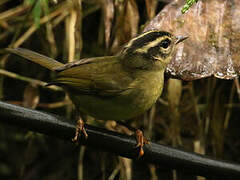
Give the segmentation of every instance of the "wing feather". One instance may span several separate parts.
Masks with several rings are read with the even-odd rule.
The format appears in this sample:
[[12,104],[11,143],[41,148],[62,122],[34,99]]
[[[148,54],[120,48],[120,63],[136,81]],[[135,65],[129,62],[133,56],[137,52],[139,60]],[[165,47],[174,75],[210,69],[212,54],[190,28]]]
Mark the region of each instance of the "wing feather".
[[104,57],[84,59],[77,62],[71,63],[73,64],[68,64],[55,70],[58,72],[57,77],[51,84],[56,84],[64,87],[68,89],[73,92],[83,94],[92,94],[100,96],[116,96],[120,94],[124,91],[128,89],[129,85],[132,81],[130,75],[129,77],[129,72],[125,71],[123,67],[117,57],[110,56],[108,57]]

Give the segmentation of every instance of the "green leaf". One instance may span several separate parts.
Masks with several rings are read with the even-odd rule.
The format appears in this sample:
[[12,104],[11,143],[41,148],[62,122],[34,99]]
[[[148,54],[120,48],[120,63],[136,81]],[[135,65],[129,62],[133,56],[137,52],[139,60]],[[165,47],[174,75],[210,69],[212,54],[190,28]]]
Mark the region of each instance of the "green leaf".
[[186,2],[181,11],[183,15],[186,11],[188,11],[191,6],[199,0],[186,0]]
[[35,5],[33,9],[34,22],[37,27],[39,27],[40,23],[40,19],[42,11],[41,6],[41,1],[43,0],[38,0]]
[[27,0],[23,1],[25,2],[29,5],[33,5],[35,2],[35,0]]

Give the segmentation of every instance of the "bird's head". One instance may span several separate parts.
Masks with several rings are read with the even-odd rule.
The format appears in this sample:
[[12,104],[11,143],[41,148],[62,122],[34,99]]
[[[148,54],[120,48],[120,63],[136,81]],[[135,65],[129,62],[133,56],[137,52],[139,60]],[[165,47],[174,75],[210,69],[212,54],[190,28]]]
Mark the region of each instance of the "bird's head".
[[172,58],[172,54],[176,45],[181,42],[185,40],[187,37],[179,36],[174,36],[170,33],[165,31],[153,30],[152,30],[141,34],[135,38],[134,38],[127,43],[124,47],[120,54],[121,57],[124,65],[130,68],[141,69],[161,69],[165,68]]

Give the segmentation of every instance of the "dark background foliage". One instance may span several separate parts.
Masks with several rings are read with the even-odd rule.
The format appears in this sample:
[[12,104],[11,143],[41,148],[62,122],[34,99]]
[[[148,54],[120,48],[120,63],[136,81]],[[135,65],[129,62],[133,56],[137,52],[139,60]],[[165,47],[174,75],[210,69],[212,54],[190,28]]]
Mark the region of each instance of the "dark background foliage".
[[[57,59],[63,62],[67,62],[76,59],[113,54],[119,50],[122,45],[142,31],[146,23],[156,15],[168,2],[149,0],[70,0],[41,0],[37,1],[31,0],[2,0],[0,4],[0,48],[21,46]],[[153,141],[183,149],[213,156],[223,159],[239,162],[240,133],[239,128],[239,98],[234,81],[221,80],[212,77],[191,82],[186,82],[174,79],[166,79],[163,95],[156,104],[148,112],[132,121],[131,126],[144,128],[145,135]],[[87,147],[79,147],[70,142],[67,142],[18,128],[0,124],[0,178],[5,179],[129,179],[202,179],[193,175],[188,175],[164,168],[164,165],[158,166],[137,163],[133,160],[128,159]],[[31,108],[50,112],[74,119],[74,108],[65,93],[59,89],[44,87],[45,82],[55,75],[45,69],[15,56],[0,54],[0,74],[5,75],[0,77],[0,94],[1,100]],[[97,126],[105,127],[112,130],[125,131],[125,127],[118,125],[113,121],[106,122],[96,121],[92,117],[87,117],[87,123]]]

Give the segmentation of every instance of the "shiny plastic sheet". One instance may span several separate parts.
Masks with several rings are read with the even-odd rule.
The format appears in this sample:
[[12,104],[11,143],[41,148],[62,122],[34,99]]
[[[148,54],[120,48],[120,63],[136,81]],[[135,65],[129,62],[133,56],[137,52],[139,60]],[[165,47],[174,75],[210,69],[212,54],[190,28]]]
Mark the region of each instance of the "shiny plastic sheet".
[[181,10],[186,0],[175,0],[164,8],[145,28],[144,31],[152,29],[160,29],[169,31],[176,35],[186,35],[190,38],[183,43],[180,43],[176,49],[173,59],[167,68],[166,73],[172,77],[179,78],[185,80],[192,80],[207,77],[213,75],[216,77],[224,79],[231,79],[239,76],[240,70],[240,0],[215,0],[199,1],[194,5],[190,9],[187,13],[181,15]]

